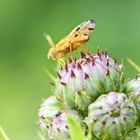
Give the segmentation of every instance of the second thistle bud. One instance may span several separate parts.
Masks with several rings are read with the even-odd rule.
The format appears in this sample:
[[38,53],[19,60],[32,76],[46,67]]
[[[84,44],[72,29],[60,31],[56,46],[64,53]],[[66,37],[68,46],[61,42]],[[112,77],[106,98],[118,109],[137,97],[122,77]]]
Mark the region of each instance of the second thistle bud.
[[126,96],[125,94],[121,93],[110,92],[110,93],[106,95],[102,95],[93,103],[89,106],[88,112],[88,116],[86,120],[88,126],[92,131],[95,136],[99,139],[104,140],[123,140],[124,136],[127,135],[128,132],[133,129],[137,119],[136,110],[134,104],[130,102],[129,101]]
[[[67,121],[67,115],[60,101],[54,96],[51,96],[48,98],[41,104],[38,115],[39,119],[39,121],[38,123],[41,129],[43,136],[48,140],[71,140],[68,126]],[[73,110],[67,110],[67,113],[72,116],[75,120],[79,122],[79,125],[82,122],[79,118],[77,111]],[[81,126],[82,128],[82,123]]]

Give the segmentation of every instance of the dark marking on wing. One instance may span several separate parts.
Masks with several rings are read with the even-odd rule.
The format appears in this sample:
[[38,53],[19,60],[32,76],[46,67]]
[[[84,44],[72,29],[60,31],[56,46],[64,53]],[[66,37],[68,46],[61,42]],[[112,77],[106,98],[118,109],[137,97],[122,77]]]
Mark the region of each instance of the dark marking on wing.
[[80,29],[80,27],[77,27],[76,31],[79,31]]
[[93,31],[95,29],[91,28],[89,28],[87,29]]
[[90,19],[91,24],[92,23],[96,23],[96,20]]
[[76,33],[74,37],[77,37],[79,35],[77,34]]

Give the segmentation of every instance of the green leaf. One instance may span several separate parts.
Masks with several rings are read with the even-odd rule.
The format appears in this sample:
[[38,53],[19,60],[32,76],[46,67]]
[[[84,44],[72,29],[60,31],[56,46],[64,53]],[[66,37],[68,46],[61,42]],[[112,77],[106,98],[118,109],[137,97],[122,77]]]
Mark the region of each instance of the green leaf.
[[0,126],[0,140],[10,140],[7,136],[2,128]]
[[127,58],[127,61],[140,73],[140,66],[138,65],[133,61],[129,58]]
[[72,140],[85,140],[83,131],[82,130],[80,127],[79,123],[71,117],[72,116],[67,115],[67,121],[69,129],[69,130],[71,137]]

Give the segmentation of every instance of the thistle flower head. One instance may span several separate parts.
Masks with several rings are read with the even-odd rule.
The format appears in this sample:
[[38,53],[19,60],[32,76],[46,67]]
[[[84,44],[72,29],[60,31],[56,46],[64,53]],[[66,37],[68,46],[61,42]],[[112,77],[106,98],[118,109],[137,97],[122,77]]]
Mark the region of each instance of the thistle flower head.
[[116,59],[114,59],[114,60],[109,57],[107,52],[100,52],[100,50],[99,49],[96,55],[94,55],[89,52],[85,54],[85,53],[81,52],[81,59],[75,60],[77,59],[70,59],[70,62],[57,72],[56,89],[56,94],[63,94],[63,98],[65,98],[66,104],[68,104],[71,106],[75,106],[79,109],[85,111],[85,110],[89,104],[102,94],[105,94],[111,91],[121,91],[123,86],[124,76],[124,70],[122,66],[118,65],[117,66]]

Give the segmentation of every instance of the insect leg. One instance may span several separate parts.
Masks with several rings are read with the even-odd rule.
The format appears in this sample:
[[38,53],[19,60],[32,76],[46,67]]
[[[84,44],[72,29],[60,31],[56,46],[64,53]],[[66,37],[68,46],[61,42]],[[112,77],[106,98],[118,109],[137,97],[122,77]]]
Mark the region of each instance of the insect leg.
[[65,65],[65,60],[60,58],[57,60],[58,64],[58,68],[62,68],[60,67]]
[[72,54],[73,48],[72,50],[73,44],[71,42],[69,46],[70,50],[70,55],[72,58]]
[[68,63],[68,59],[65,57],[64,57],[61,59],[63,62],[64,65],[67,61]]
[[70,53],[72,53],[72,44],[71,42],[69,48],[70,46]]
[[89,52],[90,50],[88,46],[86,44],[86,51]]

